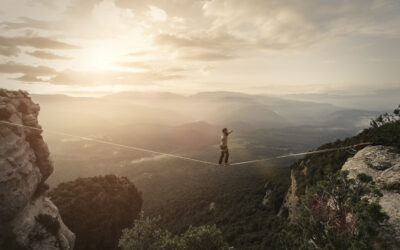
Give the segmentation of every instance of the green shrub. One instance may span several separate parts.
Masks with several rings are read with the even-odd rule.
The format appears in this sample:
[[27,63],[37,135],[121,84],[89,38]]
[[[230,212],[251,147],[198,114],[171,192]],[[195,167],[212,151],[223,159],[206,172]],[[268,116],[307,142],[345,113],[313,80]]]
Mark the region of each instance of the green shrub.
[[384,225],[388,217],[382,210],[379,204],[379,199],[382,195],[375,187],[371,177],[364,174],[358,175],[356,179],[348,179],[348,171],[340,171],[319,182],[307,191],[296,210],[296,215],[293,221],[281,234],[281,243],[284,248],[313,249],[370,249],[372,245],[378,248],[383,248],[387,247],[383,238],[379,233],[379,228]]
[[201,250],[205,249],[212,250],[228,249],[228,245],[223,239],[221,231],[217,229],[215,225],[212,226],[206,225],[197,227],[190,226],[189,228],[181,237],[183,243],[184,249],[191,250]]
[[147,250],[145,249],[153,250],[160,249],[163,242],[167,236],[165,232],[158,228],[157,223],[159,220],[159,218],[140,217],[142,218],[135,220],[134,225],[131,229],[124,229],[122,232],[122,236],[119,242],[119,247],[125,250],[135,249],[136,250]]
[[162,230],[157,224],[160,220],[160,218],[153,219],[148,217],[144,218],[143,216],[138,220],[136,220],[133,227],[129,229],[124,229],[122,236],[119,242],[119,247],[123,250],[201,250],[205,249],[210,250],[221,250],[228,249],[228,245],[224,240],[221,232],[215,225],[211,226],[207,225],[196,227],[191,226],[186,232],[180,235],[173,235],[166,230]]

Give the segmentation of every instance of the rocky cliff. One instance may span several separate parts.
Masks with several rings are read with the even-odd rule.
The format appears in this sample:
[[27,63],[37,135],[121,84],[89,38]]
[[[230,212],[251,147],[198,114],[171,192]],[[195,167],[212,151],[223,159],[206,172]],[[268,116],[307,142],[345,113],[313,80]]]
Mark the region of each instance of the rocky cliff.
[[[377,186],[383,194],[383,197],[379,200],[383,210],[389,215],[389,227],[382,230],[390,230],[389,234],[395,238],[400,239],[400,155],[395,148],[382,146],[368,146],[358,151],[354,156],[349,158],[343,165],[341,170],[349,171],[349,178],[355,178],[360,173],[364,173],[372,177]],[[295,173],[300,174],[306,178],[307,176],[307,164],[310,160],[302,160],[296,167],[300,169],[292,169],[291,180],[291,184],[278,215],[282,215],[287,208],[289,219],[293,218],[296,205],[299,199],[296,193],[298,188],[298,184],[295,177]]]
[[63,223],[57,208],[46,196],[48,187],[45,183],[46,179],[50,176],[53,170],[53,166],[49,156],[49,150],[41,135],[41,131],[23,127],[10,126],[1,122],[8,122],[37,128],[41,128],[38,122],[39,105],[33,103],[27,93],[22,91],[10,91],[0,88],[0,233],[7,229],[11,229],[15,241],[24,248],[36,250],[45,250],[60,249],[64,250],[73,249],[75,236]]
[[291,184],[285,197],[282,205],[278,213],[278,216],[282,216],[282,215],[284,212],[286,208],[288,212],[288,218],[293,218],[295,208],[297,204],[299,199],[296,194],[297,184],[296,179],[294,175],[294,171],[292,169],[291,172]]
[[301,175],[305,177],[307,173],[307,164],[311,162],[310,161],[311,160],[307,159],[299,161],[298,165],[295,164],[291,171],[291,183],[285,197],[280,209],[278,213],[278,216],[282,216],[285,212],[287,209],[287,215],[289,219],[292,219],[294,215],[295,211],[295,209],[299,200],[299,198],[297,194],[298,184],[296,179],[296,175]]
[[355,156],[351,158],[343,165],[342,170],[346,170],[349,171],[349,178],[355,178],[360,173],[364,173],[372,177],[378,187],[383,195],[380,200],[380,204],[384,212],[386,212],[389,217],[388,223],[390,226],[385,230],[390,230],[390,236],[400,240],[400,154],[396,153],[395,149],[390,147],[376,146],[369,146],[359,151]]

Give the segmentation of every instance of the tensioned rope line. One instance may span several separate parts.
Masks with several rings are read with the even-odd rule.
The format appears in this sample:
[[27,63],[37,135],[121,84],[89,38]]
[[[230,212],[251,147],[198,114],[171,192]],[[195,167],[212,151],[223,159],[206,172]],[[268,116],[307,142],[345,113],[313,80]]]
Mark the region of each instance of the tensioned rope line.
[[298,156],[315,154],[327,152],[342,150],[359,146],[365,146],[373,144],[370,142],[364,142],[366,143],[361,143],[342,147],[325,149],[312,151],[299,153],[295,153],[283,155],[272,157],[255,160],[253,160],[241,162],[230,164],[231,165],[241,165],[250,163],[254,163],[264,161],[275,159],[285,158],[289,157]]
[[297,153],[282,155],[274,157],[266,158],[255,160],[245,161],[243,162],[233,163],[229,165],[241,165],[250,163],[254,163],[264,161],[275,159],[285,158],[289,157],[306,155],[322,153],[325,152],[336,151],[353,147],[358,145],[353,145],[349,146],[336,148],[333,148],[321,150],[311,151],[309,152]]
[[[182,156],[166,153],[156,151],[137,147],[121,144],[108,141],[102,140],[86,137],[75,135],[65,133],[56,131],[48,130],[46,128],[46,132],[49,133],[53,134],[60,135],[77,138],[88,141],[90,141],[98,143],[105,144],[122,148],[145,152],[155,154],[163,155],[167,156],[181,159],[206,164],[215,165],[219,165],[216,163],[200,160]],[[19,127],[23,127],[38,131],[45,131],[42,129],[31,126],[2,121],[0,121],[0,123],[1,123],[12,126]]]
[[[49,130],[45,129],[47,133],[66,136],[88,141],[114,146],[126,149],[132,149],[130,150],[145,152],[155,154],[163,155],[184,160],[206,164],[211,165],[218,166],[219,164],[212,162],[191,158],[173,154],[156,151],[143,148],[116,143],[109,141],[101,140],[92,138],[69,134],[62,132]],[[229,164],[232,166],[237,165],[241,165],[271,160],[273,159],[277,159],[290,157],[321,153],[326,152],[341,150],[351,148],[357,146],[369,145],[372,143],[360,143],[362,144],[357,144],[349,146],[319,150],[306,152],[289,154],[272,157],[254,160],[240,162]],[[28,128],[34,130],[43,132],[44,130],[36,127],[30,126],[9,122],[4,121],[0,121],[0,123],[11,126],[18,127],[23,127]]]
[[264,161],[275,159],[285,158],[289,157],[306,155],[322,153],[327,152],[342,150],[359,146],[365,146],[373,144],[370,142],[364,142],[366,143],[361,143],[342,147],[325,149],[312,151],[299,153],[295,153],[283,155],[272,157],[255,160],[253,160],[241,162],[230,164],[231,165],[241,165],[250,163],[254,163]]

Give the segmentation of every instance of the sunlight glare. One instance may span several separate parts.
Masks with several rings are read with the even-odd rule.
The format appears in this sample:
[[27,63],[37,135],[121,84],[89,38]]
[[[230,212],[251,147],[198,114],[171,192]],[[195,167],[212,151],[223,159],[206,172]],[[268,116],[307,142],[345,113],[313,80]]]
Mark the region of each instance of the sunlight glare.
[[111,70],[115,67],[114,63],[120,57],[122,52],[120,47],[115,43],[107,41],[99,44],[94,44],[82,51],[80,62],[80,69],[87,71],[98,71]]

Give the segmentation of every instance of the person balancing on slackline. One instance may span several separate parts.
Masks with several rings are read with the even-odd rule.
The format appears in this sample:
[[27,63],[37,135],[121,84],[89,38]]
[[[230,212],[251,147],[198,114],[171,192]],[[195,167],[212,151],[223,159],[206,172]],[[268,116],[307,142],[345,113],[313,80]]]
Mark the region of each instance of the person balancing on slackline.
[[228,135],[232,133],[234,131],[228,131],[228,129],[227,128],[223,128],[221,137],[221,141],[220,145],[221,153],[219,161],[219,165],[222,166],[222,163],[225,156],[224,166],[228,166],[229,153],[228,144]]

